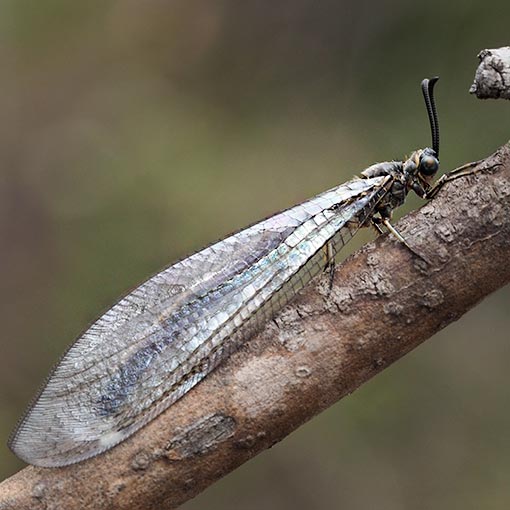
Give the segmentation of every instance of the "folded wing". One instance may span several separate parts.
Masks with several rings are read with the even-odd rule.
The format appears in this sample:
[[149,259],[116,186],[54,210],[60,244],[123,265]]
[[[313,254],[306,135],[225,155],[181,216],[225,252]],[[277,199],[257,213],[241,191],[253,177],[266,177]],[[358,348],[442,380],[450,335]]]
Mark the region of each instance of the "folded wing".
[[119,443],[168,407],[193,387],[244,341],[269,316],[287,303],[308,280],[322,270],[326,261],[322,247],[330,240],[339,250],[367,218],[387,190],[390,177],[379,177],[370,179],[354,180],[280,213],[210,246],[176,263],[149,279],[117,303],[76,340],[57,365],[38,397],[19,424],[10,441],[10,447],[19,457],[32,464],[43,466],[59,466],[73,463],[95,455]]

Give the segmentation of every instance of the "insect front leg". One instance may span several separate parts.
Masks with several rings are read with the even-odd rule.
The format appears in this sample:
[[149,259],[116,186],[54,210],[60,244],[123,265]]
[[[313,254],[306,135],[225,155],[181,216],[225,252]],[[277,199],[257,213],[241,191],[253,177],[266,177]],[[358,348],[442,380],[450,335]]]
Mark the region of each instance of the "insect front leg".
[[430,190],[425,193],[424,198],[431,199],[435,197],[439,191],[446,183],[454,180],[460,177],[466,176],[480,171],[480,169],[476,167],[480,164],[482,160],[478,160],[480,161],[471,162],[461,166],[443,175],[434,185]]

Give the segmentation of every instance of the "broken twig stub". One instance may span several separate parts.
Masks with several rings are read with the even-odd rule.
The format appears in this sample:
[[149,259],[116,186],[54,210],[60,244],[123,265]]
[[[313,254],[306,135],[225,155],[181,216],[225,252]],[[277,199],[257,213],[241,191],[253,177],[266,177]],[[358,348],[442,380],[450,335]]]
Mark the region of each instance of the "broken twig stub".
[[510,46],[494,49],[484,49],[478,55],[480,62],[475,74],[475,79],[469,90],[470,93],[474,94],[480,99],[510,99]]

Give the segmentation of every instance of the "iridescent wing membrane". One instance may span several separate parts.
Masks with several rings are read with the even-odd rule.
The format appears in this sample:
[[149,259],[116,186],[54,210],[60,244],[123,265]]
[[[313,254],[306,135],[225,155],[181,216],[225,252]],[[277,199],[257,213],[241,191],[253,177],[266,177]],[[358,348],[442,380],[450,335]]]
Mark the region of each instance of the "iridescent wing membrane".
[[47,466],[67,465],[95,455],[122,441],[185,394],[244,342],[255,329],[289,301],[308,281],[322,270],[327,262],[324,246],[329,242],[335,251],[340,249],[371,216],[376,205],[388,191],[393,179],[389,176],[352,180],[218,242],[169,267],[144,283],[116,304],[90,327],[69,349],[58,364],[41,392],[18,426],[10,442],[10,447],[21,458],[34,465]]

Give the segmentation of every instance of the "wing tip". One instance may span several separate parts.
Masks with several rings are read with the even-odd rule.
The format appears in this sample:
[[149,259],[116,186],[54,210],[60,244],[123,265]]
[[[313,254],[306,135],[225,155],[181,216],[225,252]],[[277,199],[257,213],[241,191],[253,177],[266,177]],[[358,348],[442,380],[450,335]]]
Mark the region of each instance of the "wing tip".
[[57,468],[75,464],[95,457],[109,450],[124,440],[125,436],[120,432],[111,432],[96,440],[79,442],[74,443],[74,448],[59,451],[58,445],[45,441],[35,441],[24,437],[24,434],[19,434],[10,439],[7,444],[10,449],[18,458],[31,465],[39,467],[50,468]]

